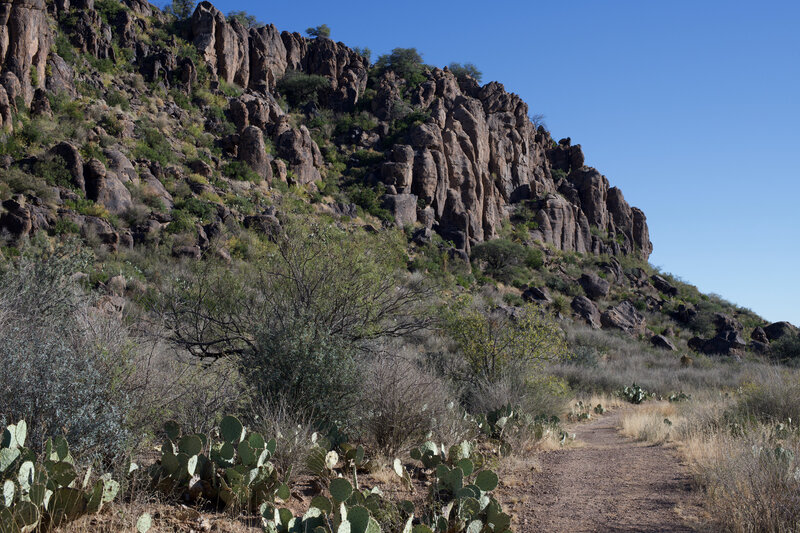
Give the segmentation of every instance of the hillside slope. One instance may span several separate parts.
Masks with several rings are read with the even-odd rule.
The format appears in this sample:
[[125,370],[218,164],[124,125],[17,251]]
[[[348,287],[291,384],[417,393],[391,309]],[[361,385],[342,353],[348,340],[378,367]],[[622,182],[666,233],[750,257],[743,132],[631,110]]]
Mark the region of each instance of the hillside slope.
[[[471,257],[479,283],[502,283],[509,302],[528,299],[549,305],[556,314],[641,336],[664,348],[741,355],[747,350],[766,352],[769,342],[796,331],[789,324],[768,326],[763,320],[656,273],[645,263],[652,250],[645,214],[630,205],[599,171],[586,165],[580,146],[565,138],[557,142],[530,121],[528,105],[495,81],[482,86],[471,77],[424,65],[407,50],[399,50],[374,64],[356,51],[322,36],[312,39],[266,26],[248,28],[203,1],[189,19],[180,21],[141,0],[77,1],[12,0],[5,2],[4,44],[0,52],[0,117],[3,126],[0,228],[11,245],[38,232],[56,236],[76,234],[94,246],[122,255],[135,248],[165,250],[174,257],[242,256],[242,235],[267,235],[280,224],[280,214],[303,212],[354,227],[405,228],[414,268],[431,269],[424,256],[445,254],[464,262],[463,270],[475,282],[468,264]],[[543,259],[524,264],[514,246],[544,251]],[[499,256],[523,270],[488,272]],[[473,254],[477,245],[497,238],[505,249],[494,246]]]

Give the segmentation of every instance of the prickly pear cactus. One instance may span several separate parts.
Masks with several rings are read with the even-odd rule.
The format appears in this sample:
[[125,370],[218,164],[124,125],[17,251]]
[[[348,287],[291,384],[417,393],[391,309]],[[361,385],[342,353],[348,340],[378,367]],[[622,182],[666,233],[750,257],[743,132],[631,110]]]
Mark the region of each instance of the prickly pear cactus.
[[219,440],[200,434],[183,434],[179,425],[169,421],[164,428],[166,438],[161,449],[161,460],[150,470],[154,485],[166,493],[178,494],[183,501],[196,501],[202,498],[217,503],[226,508],[230,507],[252,511],[258,509],[261,504],[278,500],[286,500],[290,497],[288,487],[270,461],[276,450],[276,439],[266,441],[260,434],[248,431],[236,417],[227,416],[222,419],[218,431]]
[[23,420],[6,428],[0,441],[0,481],[2,485],[2,497],[0,501],[0,530],[4,533],[26,533],[34,531],[42,524],[60,525],[86,515],[100,512],[104,505],[114,500],[120,488],[118,483],[108,474],[103,475],[92,484],[91,468],[80,482],[67,441],[61,436],[46,442],[43,452],[44,461],[40,462],[32,451],[25,447],[27,427]]

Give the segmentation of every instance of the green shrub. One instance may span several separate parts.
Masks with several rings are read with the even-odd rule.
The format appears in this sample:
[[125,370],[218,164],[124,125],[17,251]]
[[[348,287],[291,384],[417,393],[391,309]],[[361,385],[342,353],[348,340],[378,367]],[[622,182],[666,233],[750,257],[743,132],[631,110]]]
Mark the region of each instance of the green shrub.
[[459,63],[450,63],[447,68],[460,80],[466,79],[467,75],[473,78],[480,84],[482,80],[482,73],[474,64],[470,63],[461,64]]
[[6,319],[0,323],[0,355],[6,372],[16,377],[0,387],[0,423],[5,424],[23,418],[30,424],[29,438],[36,449],[42,447],[46,438],[67,435],[78,453],[86,459],[99,455],[109,458],[118,457],[126,452],[131,436],[125,423],[132,406],[124,385],[131,370],[129,357],[133,344],[122,336],[123,329],[118,326],[109,330],[103,325],[105,318],[87,312],[90,302],[73,280],[73,273],[86,271],[90,256],[70,240],[53,252],[27,248],[16,262],[6,265],[0,277],[0,311]]
[[794,333],[790,333],[778,339],[771,342],[769,348],[769,352],[771,357],[784,363],[794,366],[800,364],[800,334]]
[[288,70],[284,76],[278,81],[276,87],[282,96],[286,98],[287,102],[294,107],[300,107],[310,103],[316,103],[319,95],[324,89],[330,88],[330,80],[324,76],[306,74],[300,71],[294,70]]
[[65,60],[68,64],[75,64],[78,56],[77,55],[75,49],[70,42],[69,39],[63,32],[59,31],[56,35],[55,39],[56,53]]
[[34,174],[46,180],[49,184],[67,188],[74,188],[72,181],[72,176],[68,169],[65,160],[59,156],[55,156],[40,160],[35,163],[33,169]]
[[222,171],[223,175],[232,179],[242,181],[258,182],[263,179],[246,163],[241,161],[230,161],[223,166]]
[[375,64],[375,68],[379,75],[386,71],[393,71],[399,76],[405,79],[409,87],[413,88],[419,85],[427,79],[421,54],[414,48],[394,48],[390,54],[383,55],[379,57]]
[[121,91],[114,89],[107,92],[106,98],[106,102],[110,107],[118,106],[124,111],[128,111],[130,108],[130,104],[127,95]]
[[357,183],[349,186],[345,191],[350,200],[355,204],[371,215],[385,221],[391,221],[393,218],[390,212],[386,209],[382,207],[381,198],[385,192],[385,187],[382,183],[378,183],[374,188],[367,185]]
[[117,0],[97,0],[95,3],[95,9],[100,15],[103,22],[110,25],[114,23],[116,17],[119,12],[124,10],[123,4]]
[[175,158],[172,148],[165,135],[156,128],[152,126],[139,123],[137,128],[140,138],[134,150],[134,156],[140,158],[158,162],[164,166],[174,162]]
[[330,38],[331,31],[327,24],[323,24],[315,27],[310,27],[306,29],[306,32],[309,37],[316,38],[322,37],[323,38]]
[[472,248],[471,259],[482,266],[483,273],[499,281],[508,282],[521,275],[525,268],[540,268],[543,263],[543,252],[537,248],[529,248],[506,239],[496,239],[477,244]]

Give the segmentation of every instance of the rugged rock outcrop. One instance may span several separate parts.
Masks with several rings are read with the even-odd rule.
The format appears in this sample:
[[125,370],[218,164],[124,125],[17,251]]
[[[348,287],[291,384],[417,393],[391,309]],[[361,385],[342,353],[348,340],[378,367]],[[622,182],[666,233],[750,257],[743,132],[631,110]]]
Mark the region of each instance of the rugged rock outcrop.
[[716,335],[710,339],[703,339],[699,337],[694,337],[689,340],[689,348],[702,353],[710,354],[733,355],[739,355],[745,347],[745,342],[741,335],[743,327],[739,321],[723,313],[716,313],[714,316],[714,322],[716,329]]
[[14,98],[10,93],[8,85],[15,83],[6,76],[12,74],[20,88],[20,94],[27,105],[31,104],[35,88],[45,82],[47,61],[53,39],[46,11],[46,0],[3,0],[0,4],[0,64],[4,73],[3,84],[13,104]]
[[228,21],[222,13],[210,3],[204,1],[198,5],[191,19],[191,38],[212,71],[220,80],[264,93],[273,90],[278,80],[290,69],[328,77],[332,85],[325,96],[326,104],[345,110],[352,109],[366,87],[368,61],[344,45],[325,38],[308,39],[297,33],[284,32],[280,34],[273,25],[247,29],[237,20]]
[[[450,71],[435,69],[416,91],[411,102],[431,114],[429,119],[407,132],[389,152],[380,172],[382,181],[398,191],[415,193],[423,204],[432,208],[436,221],[434,229],[460,247],[468,249],[472,244],[496,237],[501,223],[519,206],[534,210],[539,228],[531,234],[532,239],[552,244],[560,249],[588,253],[637,253],[646,258],[652,250],[644,215],[627,204],[619,191],[609,187],[608,181],[597,170],[584,166],[579,146],[571,147],[566,141],[557,146],[543,128],[535,129],[528,116],[528,106],[516,95],[506,92],[501,84],[493,82],[480,88],[472,79],[459,83]],[[389,71],[380,81],[372,107],[379,119],[390,121],[402,106],[399,96],[403,82]],[[552,157],[562,174],[552,172]]]
[[579,279],[578,282],[584,290],[589,298],[596,300],[608,296],[610,285],[608,281],[593,273],[583,273]]

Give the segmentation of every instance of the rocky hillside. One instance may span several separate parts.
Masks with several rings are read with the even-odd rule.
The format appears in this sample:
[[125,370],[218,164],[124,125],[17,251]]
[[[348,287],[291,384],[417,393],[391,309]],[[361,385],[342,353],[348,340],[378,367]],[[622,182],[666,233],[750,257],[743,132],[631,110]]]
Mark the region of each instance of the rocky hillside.
[[[247,26],[203,1],[189,18],[179,20],[142,0],[4,0],[0,24],[0,116],[3,132],[0,148],[0,227],[11,255],[20,240],[37,234],[76,235],[104,253],[143,249],[180,258],[247,257],[248,241],[274,231],[283,212],[301,213],[368,229],[401,227],[407,233],[413,268],[429,269],[457,257],[480,282],[500,283],[509,303],[534,300],[594,327],[621,330],[664,348],[741,355],[749,348],[764,353],[770,341],[795,331],[790,325],[761,329],[768,324],[750,312],[700,294],[694,288],[656,273],[646,262],[652,250],[646,219],[598,170],[586,165],[581,148],[566,138],[556,142],[545,128],[531,122],[528,105],[495,81],[482,86],[472,77],[422,64],[415,51],[399,49],[373,63],[360,52],[321,36],[311,39],[267,25]],[[513,272],[487,269],[487,254],[523,265]],[[504,247],[473,253],[479,244],[500,238]],[[521,262],[516,245],[541,254]],[[446,259],[430,259],[431,248]]]
[[[145,184],[169,206],[173,203],[163,185],[166,174],[183,181],[193,175],[222,180],[237,179],[231,161],[245,162],[267,189],[279,181],[319,191],[322,179],[361,164],[360,182],[381,188],[380,200],[397,226],[416,225],[439,234],[460,250],[497,236],[502,223],[521,205],[530,210],[537,226],[530,237],[567,251],[638,255],[646,259],[652,249],[643,212],[628,205],[621,192],[596,170],[585,165],[580,147],[565,140],[555,143],[543,127],[535,128],[528,117],[528,106],[496,82],[481,86],[469,77],[456,78],[448,69],[425,68],[419,80],[404,79],[393,69],[378,70],[354,50],[324,37],[310,39],[269,26],[246,28],[237,20],[229,20],[207,1],[199,4],[189,21],[174,21],[144,1],[128,0],[121,2],[14,0],[4,3],[0,116],[8,136],[25,135],[24,127],[54,114],[53,101],[73,100],[79,113],[95,109],[84,140],[62,135],[64,130],[53,131],[49,138],[27,139],[5,149],[4,166],[36,174],[35,168],[56,157],[69,173],[69,180],[57,184],[52,201],[26,193],[6,199],[0,226],[15,236],[52,229],[62,219],[97,230],[110,245],[133,246],[149,230],[170,225],[170,212],[155,213],[136,227],[118,227],[66,205],[77,194],[121,217],[135,205],[128,189]],[[291,108],[280,82],[287,74],[321,76],[327,80],[311,107]],[[307,125],[324,111],[361,118],[348,127],[336,124],[336,138],[319,140]],[[163,148],[173,156],[166,161],[130,147],[149,135],[169,141]],[[190,125],[198,138],[189,154],[177,144],[176,129]],[[142,125],[156,96],[162,121],[151,131]],[[242,213],[228,213],[243,222]],[[350,162],[354,153],[366,157]]]

